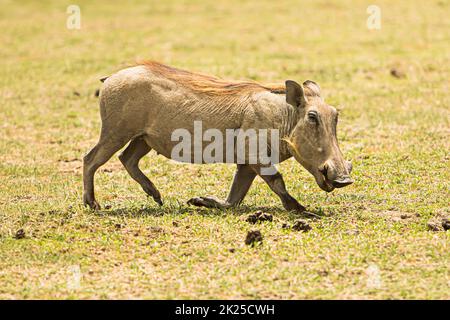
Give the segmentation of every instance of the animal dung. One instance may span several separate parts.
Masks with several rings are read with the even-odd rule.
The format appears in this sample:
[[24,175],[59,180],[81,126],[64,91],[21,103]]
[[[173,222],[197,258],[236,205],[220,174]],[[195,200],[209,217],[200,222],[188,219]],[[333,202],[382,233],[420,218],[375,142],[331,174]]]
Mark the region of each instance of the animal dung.
[[311,230],[312,228],[306,220],[298,219],[294,222],[294,223],[292,227],[293,230],[306,232]]
[[262,243],[263,238],[261,232],[258,230],[250,230],[252,231],[248,231],[245,241],[245,244],[248,245],[253,246],[257,244],[258,243]]
[[442,222],[442,226],[446,231],[450,229],[450,219],[443,219]]
[[431,231],[446,231],[450,229],[450,219],[446,218],[442,218],[440,221],[436,219],[431,219],[433,220],[428,221],[427,226],[428,230]]
[[438,223],[434,221],[430,221],[427,223],[427,227],[429,231],[441,231],[441,229]]
[[254,213],[247,216],[246,221],[252,224],[254,224],[258,222],[268,221],[272,222],[273,221],[273,217],[272,215],[267,213],[263,213],[262,211],[258,211]]
[[298,220],[295,220],[293,225],[292,226],[288,223],[282,223],[281,228],[286,230],[291,229],[296,231],[300,231],[305,232],[312,230],[312,228],[306,220],[300,219],[296,219]]
[[268,221],[272,222],[273,220],[273,216],[270,214],[266,213],[262,213],[258,218],[259,221]]
[[24,230],[23,229],[19,229],[18,232],[17,230],[14,236],[15,239],[21,239],[25,238],[26,235]]
[[250,222],[248,223],[255,224],[258,220],[258,216],[257,218],[256,214],[252,214],[248,215],[245,221]]

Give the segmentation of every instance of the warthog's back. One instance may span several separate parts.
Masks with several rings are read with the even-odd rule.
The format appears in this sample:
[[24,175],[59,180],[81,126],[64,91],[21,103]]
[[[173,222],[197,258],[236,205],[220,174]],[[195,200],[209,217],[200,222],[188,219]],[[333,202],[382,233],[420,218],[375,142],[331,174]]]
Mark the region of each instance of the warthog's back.
[[156,63],[147,63],[121,70],[106,80],[100,98],[102,120],[105,129],[110,129],[126,127],[136,135],[147,135],[147,140],[153,149],[170,158],[171,151],[178,141],[171,141],[172,133],[178,129],[185,129],[194,135],[194,122],[201,122],[203,130],[216,129],[225,134],[226,129],[236,129],[241,128],[249,108],[257,102],[255,97],[264,92],[268,93],[273,92],[281,93],[284,88],[276,86],[264,86],[254,82],[228,82],[217,78],[176,69]]

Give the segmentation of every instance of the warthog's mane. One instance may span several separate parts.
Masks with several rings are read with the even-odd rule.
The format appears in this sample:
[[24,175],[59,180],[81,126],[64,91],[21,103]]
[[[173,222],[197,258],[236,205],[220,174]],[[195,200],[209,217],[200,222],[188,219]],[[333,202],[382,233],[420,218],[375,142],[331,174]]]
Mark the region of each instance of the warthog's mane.
[[270,85],[263,85],[253,81],[233,81],[225,80],[212,76],[188,71],[168,66],[158,62],[152,61],[144,61],[137,64],[142,65],[148,68],[154,73],[171,80],[179,84],[196,92],[210,95],[221,96],[225,96],[241,94],[249,94],[264,91],[268,91],[277,94],[285,94],[286,90],[285,85]]

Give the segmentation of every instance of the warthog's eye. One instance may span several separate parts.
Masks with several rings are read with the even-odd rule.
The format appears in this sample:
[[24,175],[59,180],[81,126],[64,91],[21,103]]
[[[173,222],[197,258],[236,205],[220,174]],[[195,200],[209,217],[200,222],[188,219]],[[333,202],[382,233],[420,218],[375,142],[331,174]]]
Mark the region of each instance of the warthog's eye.
[[307,115],[307,117],[309,121],[314,123],[318,123],[318,115],[316,111],[309,111]]

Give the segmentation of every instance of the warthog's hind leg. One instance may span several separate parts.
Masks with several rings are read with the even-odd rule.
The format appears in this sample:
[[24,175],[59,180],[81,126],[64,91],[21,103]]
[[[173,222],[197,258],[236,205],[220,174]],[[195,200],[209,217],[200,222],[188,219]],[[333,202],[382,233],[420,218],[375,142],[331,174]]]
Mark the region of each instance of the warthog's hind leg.
[[98,143],[83,159],[83,184],[84,188],[83,199],[84,204],[95,210],[99,210],[100,206],[95,199],[94,190],[94,176],[97,169],[108,161],[118,150],[124,146],[127,141],[129,141],[129,137],[125,136],[121,138],[117,138],[116,136],[106,136],[102,134]]
[[137,137],[131,141],[127,148],[118,156],[120,160],[132,178],[140,184],[144,191],[156,201],[159,205],[163,204],[160,193],[159,192],[154,185],[143,172],[139,169],[139,160],[149,152],[150,152],[151,148],[145,141],[142,137]]
[[248,165],[238,165],[234,177],[230,192],[228,198],[224,201],[212,196],[204,197],[196,197],[189,200],[188,204],[210,208],[227,208],[238,205],[240,204],[246,195],[253,181],[256,176],[256,172]]

